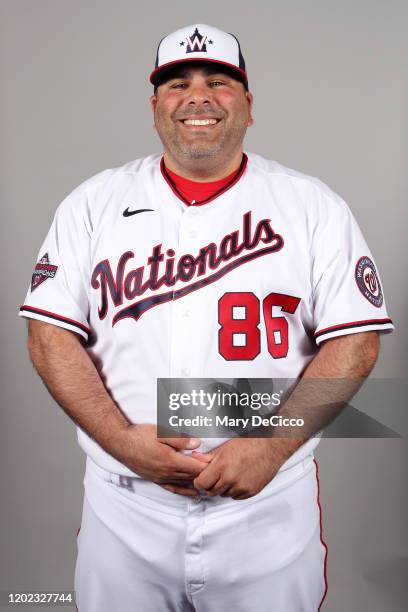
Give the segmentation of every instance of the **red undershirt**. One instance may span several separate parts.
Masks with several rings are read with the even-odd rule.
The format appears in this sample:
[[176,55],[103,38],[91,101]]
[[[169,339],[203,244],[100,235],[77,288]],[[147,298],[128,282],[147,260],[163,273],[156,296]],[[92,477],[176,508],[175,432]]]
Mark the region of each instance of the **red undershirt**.
[[188,205],[191,205],[192,201],[201,202],[207,200],[216,192],[222,190],[232,179],[237,172],[238,168],[234,170],[231,174],[217,181],[205,182],[198,182],[187,179],[176,174],[166,167],[166,171],[175,185],[177,189],[187,201]]

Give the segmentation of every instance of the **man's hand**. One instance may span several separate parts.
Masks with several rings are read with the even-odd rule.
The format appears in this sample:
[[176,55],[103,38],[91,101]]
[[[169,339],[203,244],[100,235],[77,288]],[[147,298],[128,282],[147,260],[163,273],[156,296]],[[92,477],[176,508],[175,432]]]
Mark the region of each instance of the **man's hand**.
[[300,442],[296,440],[282,440],[267,438],[253,439],[241,438],[228,441],[207,454],[193,452],[192,457],[202,460],[209,460],[208,466],[194,480],[195,489],[206,491],[209,496],[219,495],[239,500],[247,499],[257,494],[271,481],[287,458],[298,448]]
[[[35,320],[30,320],[28,349],[33,363],[53,397],[76,424],[80,427],[107,452],[141,476],[158,483],[175,482],[166,488],[182,495],[197,496],[198,492],[192,486],[193,480],[205,466],[202,461],[183,455],[179,450],[188,448],[188,439],[156,439],[156,425],[133,425],[115,402],[107,390],[93,362],[83,346],[77,334],[54,325]],[[201,442],[197,441],[190,448],[197,448]]]
[[[267,483],[271,481],[285,461],[305,442],[308,437],[293,438],[290,431],[285,433],[288,437],[259,438],[255,439],[243,438],[231,440],[207,454],[193,452],[192,457],[202,460],[211,459],[210,463],[194,480],[195,489],[202,489],[212,496],[218,495],[231,497],[235,499],[246,499],[260,492]],[[336,396],[329,394],[329,401],[338,404],[340,410],[359,388],[374,366],[378,355],[379,345],[378,332],[365,332],[326,340],[303,373],[302,380],[333,379],[339,383],[342,379],[344,384],[335,386]],[[321,417],[323,424],[326,419],[328,398],[324,387],[323,399],[314,393],[312,398],[304,396],[301,381],[279,413],[283,416],[290,416],[294,405],[294,413],[298,418],[300,409],[307,399],[310,404],[315,422]],[[322,402],[321,413],[316,412]]]
[[162,486],[172,492],[191,497],[195,497],[199,495],[198,491],[192,486],[193,481],[205,468],[210,459],[204,456],[200,459],[183,454],[179,451],[187,449],[191,450],[197,448],[201,443],[199,439],[193,438],[157,438],[157,426],[152,424],[143,424],[139,425],[129,425],[122,430],[115,443],[116,451],[116,456],[120,457],[124,464],[140,476]]

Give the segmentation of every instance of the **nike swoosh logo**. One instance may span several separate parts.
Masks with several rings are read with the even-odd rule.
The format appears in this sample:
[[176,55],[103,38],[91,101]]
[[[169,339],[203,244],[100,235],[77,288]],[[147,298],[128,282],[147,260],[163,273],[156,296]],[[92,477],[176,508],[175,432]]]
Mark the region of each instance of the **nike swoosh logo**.
[[132,211],[129,210],[129,207],[123,211],[123,216],[125,217],[129,217],[136,214],[149,211],[154,211],[154,209],[140,209]]

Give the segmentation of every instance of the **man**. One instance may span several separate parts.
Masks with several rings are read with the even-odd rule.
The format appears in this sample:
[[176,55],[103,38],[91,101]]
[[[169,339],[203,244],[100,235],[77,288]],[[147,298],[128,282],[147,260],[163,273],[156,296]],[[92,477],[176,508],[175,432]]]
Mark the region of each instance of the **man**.
[[294,612],[318,610],[324,598],[326,549],[321,540],[316,467],[312,457],[318,438],[300,436],[230,439],[158,438],[156,434],[156,383],[158,378],[241,378],[364,379],[374,366],[379,350],[378,331],[392,331],[374,261],[347,205],[323,183],[243,150],[243,139],[252,119],[253,100],[239,43],[234,36],[199,23],[179,30],[161,40],[151,81],[156,88],[151,99],[155,127],[163,143],[163,155],[153,155],[101,173],[79,186],[59,207],[40,254],[21,315],[29,318],[29,348],[32,361],[56,401],[78,425],[78,441],[87,454],[84,504],[75,581],[79,612],[177,611]]

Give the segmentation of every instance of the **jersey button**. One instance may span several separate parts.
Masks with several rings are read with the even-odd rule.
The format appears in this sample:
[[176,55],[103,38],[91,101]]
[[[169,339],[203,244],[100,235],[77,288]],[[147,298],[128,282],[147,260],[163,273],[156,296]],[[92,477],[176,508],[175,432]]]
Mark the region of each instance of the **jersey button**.
[[186,309],[182,314],[183,317],[190,317],[191,314],[191,310],[190,309]]
[[187,377],[190,376],[190,372],[191,373],[189,369],[188,368],[184,368],[181,370],[181,374],[183,377]]
[[195,230],[191,230],[189,233],[189,237],[192,238],[197,238],[198,234],[199,233]]

